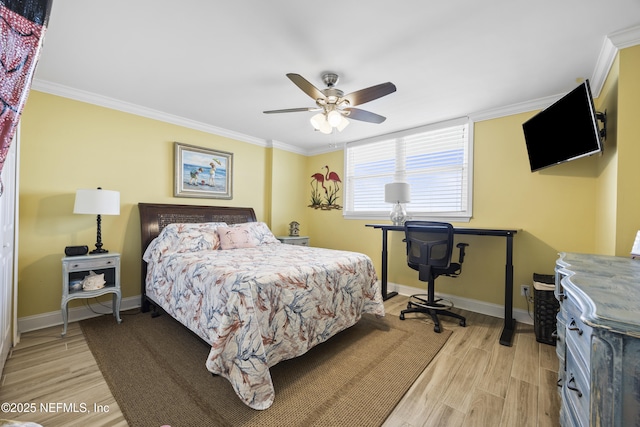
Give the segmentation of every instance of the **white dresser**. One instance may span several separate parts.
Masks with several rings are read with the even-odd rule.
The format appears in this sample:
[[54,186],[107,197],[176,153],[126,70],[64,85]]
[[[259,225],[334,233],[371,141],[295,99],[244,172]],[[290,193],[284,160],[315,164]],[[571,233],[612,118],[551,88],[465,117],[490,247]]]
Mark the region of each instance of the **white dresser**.
[[560,310],[557,317],[557,354],[560,362],[558,383],[562,401],[560,419],[562,426],[594,426],[613,427],[640,426],[640,260],[620,257],[566,253],[562,253],[556,263],[556,283],[555,294],[560,303]]

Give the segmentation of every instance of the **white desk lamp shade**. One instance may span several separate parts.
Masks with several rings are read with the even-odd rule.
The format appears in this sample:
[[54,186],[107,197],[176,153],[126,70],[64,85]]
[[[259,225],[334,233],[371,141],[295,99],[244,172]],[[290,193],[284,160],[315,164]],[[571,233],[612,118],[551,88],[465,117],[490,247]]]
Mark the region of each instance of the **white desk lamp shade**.
[[394,182],[385,185],[385,202],[390,203],[405,203],[410,202],[410,185],[405,182]]
[[98,189],[78,189],[76,193],[74,208],[73,213],[78,214],[114,215],[120,215],[120,194],[118,191]]
[[410,202],[410,185],[405,182],[394,182],[385,185],[385,202],[390,203],[394,203],[390,216],[393,225],[403,225],[406,219],[406,212],[402,203]]

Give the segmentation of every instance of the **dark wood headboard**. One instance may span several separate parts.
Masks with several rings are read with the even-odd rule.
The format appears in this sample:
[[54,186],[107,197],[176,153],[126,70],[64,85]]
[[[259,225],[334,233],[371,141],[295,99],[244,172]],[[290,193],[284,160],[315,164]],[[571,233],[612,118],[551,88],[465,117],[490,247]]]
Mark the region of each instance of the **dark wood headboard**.
[[[253,222],[257,220],[253,208],[237,207],[203,206],[191,205],[160,204],[138,203],[139,208],[141,231],[141,258],[150,243],[167,224],[181,223],[223,222],[230,224]],[[148,311],[149,303],[145,296],[145,281],[147,269],[146,262],[142,261],[142,311]]]

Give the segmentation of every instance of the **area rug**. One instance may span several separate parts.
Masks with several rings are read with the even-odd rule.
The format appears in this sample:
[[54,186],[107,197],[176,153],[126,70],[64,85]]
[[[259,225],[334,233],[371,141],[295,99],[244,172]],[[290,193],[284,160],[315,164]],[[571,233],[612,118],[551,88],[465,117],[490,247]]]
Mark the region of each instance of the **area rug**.
[[153,318],[148,313],[123,316],[123,324],[117,324],[110,315],[81,321],[81,328],[104,377],[130,426],[218,426],[222,427],[261,426],[380,426],[412,384],[446,342],[452,331],[435,334],[432,326],[418,319],[399,320],[396,315],[382,318],[366,315],[356,324],[298,358],[282,362],[270,369],[276,393],[275,403],[267,410],[257,411],[245,406],[237,397],[226,379],[210,374],[204,366],[209,352],[208,345],[166,314]]

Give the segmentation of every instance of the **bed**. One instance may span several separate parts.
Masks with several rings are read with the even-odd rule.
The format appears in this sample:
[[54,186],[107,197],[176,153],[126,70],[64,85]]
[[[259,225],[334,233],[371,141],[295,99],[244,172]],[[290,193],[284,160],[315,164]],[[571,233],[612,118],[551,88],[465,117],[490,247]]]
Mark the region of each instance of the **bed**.
[[160,308],[212,346],[205,364],[209,371],[227,379],[242,402],[254,409],[261,410],[271,407],[275,396],[269,368],[281,361],[297,357],[357,322],[365,312],[384,317],[384,306],[374,267],[369,257],[361,253],[281,244],[265,224],[257,221],[253,208],[157,204],[140,203],[142,257],[142,311]]

